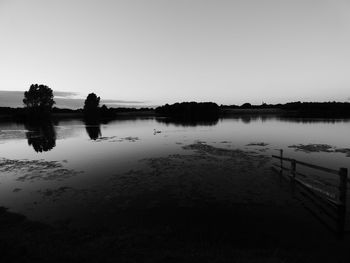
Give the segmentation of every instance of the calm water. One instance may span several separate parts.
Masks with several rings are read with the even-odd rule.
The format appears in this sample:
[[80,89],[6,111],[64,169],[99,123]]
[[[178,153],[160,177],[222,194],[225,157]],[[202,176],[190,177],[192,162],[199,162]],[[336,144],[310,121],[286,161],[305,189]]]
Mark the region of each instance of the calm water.
[[[343,167],[350,169],[350,158],[343,153],[315,152],[309,153],[287,147],[298,144],[327,144],[337,148],[350,148],[350,122],[346,120],[325,121],[269,118],[246,118],[228,118],[207,124],[194,124],[168,123],[161,119],[149,118],[145,119],[117,120],[102,124],[86,124],[80,120],[64,120],[53,124],[37,125],[28,125],[13,123],[0,123],[0,206],[8,207],[13,211],[24,214],[32,218],[47,221],[53,221],[65,218],[63,215],[79,213],[80,209],[93,209],[100,204],[100,200],[109,200],[108,187],[109,179],[113,176],[137,169],[143,169],[143,159],[163,157],[174,154],[189,154],[182,147],[199,141],[215,147],[254,151],[264,155],[278,154],[277,149],[283,149],[286,156],[336,169]],[[262,142],[267,145],[247,145]],[[100,194],[101,189],[106,189],[103,195]]]

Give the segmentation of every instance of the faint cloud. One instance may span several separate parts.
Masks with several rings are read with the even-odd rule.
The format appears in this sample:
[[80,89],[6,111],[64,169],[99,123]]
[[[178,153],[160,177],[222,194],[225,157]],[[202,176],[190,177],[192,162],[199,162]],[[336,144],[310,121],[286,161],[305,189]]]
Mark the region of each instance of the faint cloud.
[[147,102],[145,101],[136,101],[120,100],[103,100],[102,98],[101,102],[103,103],[112,104],[121,104],[119,103],[124,104],[143,104]]
[[59,91],[55,91],[53,92],[55,97],[67,98],[71,98],[74,97],[79,96],[79,93],[73,92]]

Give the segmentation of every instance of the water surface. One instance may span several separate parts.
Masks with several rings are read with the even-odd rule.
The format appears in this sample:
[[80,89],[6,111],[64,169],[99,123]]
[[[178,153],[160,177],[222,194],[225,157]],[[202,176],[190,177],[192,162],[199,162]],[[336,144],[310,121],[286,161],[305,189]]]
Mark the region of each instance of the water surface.
[[[303,144],[325,144],[337,149],[350,148],[349,132],[350,124],[349,120],[319,120],[283,119],[275,117],[248,117],[224,118],[212,123],[174,123],[161,119],[152,118],[116,120],[105,123],[86,123],[81,120],[64,120],[54,123],[34,124],[0,123],[0,155],[1,161],[0,172],[0,206],[9,207],[11,211],[18,212],[34,219],[51,222],[73,217],[79,218],[79,214],[97,211],[115,197],[116,188],[111,189],[111,178],[121,178],[117,190],[130,189],[137,192],[137,187],[128,188],[128,184],[136,184],[130,179],[122,179],[133,172],[147,170],[147,160],[159,160],[168,156],[187,155],[193,153],[184,146],[199,143],[219,148],[245,151],[269,157],[273,154],[279,154],[278,149],[283,149],[285,156],[335,169],[342,167],[350,168],[350,159],[345,152],[309,152],[288,146]],[[140,180],[145,184],[149,180],[144,173],[136,173]],[[157,188],[158,181],[153,179],[144,188]],[[127,207],[129,201],[122,204]],[[317,176],[329,176],[321,174]],[[107,205],[105,209],[111,209]]]

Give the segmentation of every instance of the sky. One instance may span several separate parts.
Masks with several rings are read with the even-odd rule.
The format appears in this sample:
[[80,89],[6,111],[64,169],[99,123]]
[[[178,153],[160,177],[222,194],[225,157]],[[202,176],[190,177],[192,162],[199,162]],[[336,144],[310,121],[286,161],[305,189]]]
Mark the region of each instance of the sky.
[[90,92],[94,92],[103,99],[116,101],[120,104],[155,105],[185,101],[213,101],[219,104],[268,103],[284,103],[290,101],[350,101],[350,0],[244,0],[240,1],[208,0],[128,0],[124,1],[82,0],[0,0],[0,86],[2,101],[6,101],[5,94],[14,94],[9,91],[25,91],[32,83],[45,84],[57,92],[66,92],[82,99]]

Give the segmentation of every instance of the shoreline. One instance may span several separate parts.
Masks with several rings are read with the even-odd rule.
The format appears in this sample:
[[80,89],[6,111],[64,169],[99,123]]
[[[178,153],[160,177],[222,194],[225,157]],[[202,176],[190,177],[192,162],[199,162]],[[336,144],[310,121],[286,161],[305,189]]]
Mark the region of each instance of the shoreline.
[[[227,106],[223,105],[219,106],[215,104],[210,103],[217,106],[217,114],[211,115],[210,112],[205,112],[206,108],[202,109],[197,113],[192,112],[182,108],[178,109],[173,105],[167,105],[156,108],[109,108],[108,116],[102,117],[100,119],[117,119],[121,117],[155,117],[178,118],[176,114],[179,114],[179,120],[198,119],[208,119],[223,118],[233,116],[275,116],[287,118],[304,118],[327,119],[350,119],[350,103],[301,103],[289,103],[282,105],[252,105],[249,107]],[[26,120],[25,108],[20,108],[0,107],[0,121],[6,121],[10,120],[17,121]],[[51,118],[55,119],[84,118],[83,109],[68,109],[52,108]],[[174,107],[174,110],[178,110],[178,113],[174,112],[169,113],[163,112],[158,108]],[[199,103],[194,103],[194,105],[202,105]],[[185,103],[176,103],[181,105]]]

